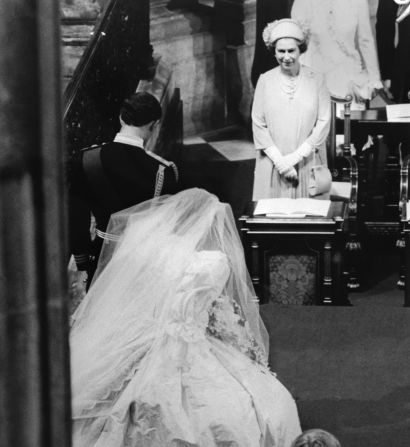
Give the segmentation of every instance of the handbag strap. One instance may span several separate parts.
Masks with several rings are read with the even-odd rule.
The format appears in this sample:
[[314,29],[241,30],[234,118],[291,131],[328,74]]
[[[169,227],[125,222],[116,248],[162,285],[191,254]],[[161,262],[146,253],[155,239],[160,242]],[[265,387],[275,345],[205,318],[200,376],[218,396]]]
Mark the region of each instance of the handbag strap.
[[328,165],[324,163],[323,162],[321,154],[321,150],[318,148],[314,147],[313,152],[313,166],[317,166],[320,165],[325,167],[328,168]]

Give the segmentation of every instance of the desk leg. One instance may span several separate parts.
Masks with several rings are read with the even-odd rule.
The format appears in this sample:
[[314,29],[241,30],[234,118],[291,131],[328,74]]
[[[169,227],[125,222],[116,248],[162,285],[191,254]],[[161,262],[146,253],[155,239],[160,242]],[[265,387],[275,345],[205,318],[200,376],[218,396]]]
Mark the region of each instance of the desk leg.
[[348,296],[348,276],[345,270],[345,262],[344,258],[345,252],[345,242],[343,237],[336,239],[333,249],[332,260],[332,265],[333,295],[332,293],[333,303],[331,304],[338,306],[351,306]]
[[323,263],[324,261],[323,269],[324,269],[322,289],[323,291],[323,299],[322,303],[325,305],[333,305],[332,284],[332,246],[331,242],[327,241],[324,245],[324,250]]
[[397,282],[397,286],[398,288],[403,290],[405,289],[406,273],[406,244],[407,246],[406,240],[402,232],[402,236],[397,240],[396,245],[397,248],[399,252],[399,278]]
[[250,271],[251,279],[255,289],[256,293],[259,298],[261,303],[266,301],[262,295],[262,292],[260,284],[259,267],[259,245],[257,241],[252,241],[251,246],[251,252],[250,261],[251,259]]
[[404,300],[404,306],[406,307],[410,307],[410,233],[408,232],[406,233],[405,234],[405,245],[404,249],[405,265],[405,278],[404,291],[405,295]]
[[347,286],[349,290],[358,290],[360,287],[359,275],[358,274],[359,266],[362,254],[361,249],[361,243],[353,238],[347,242],[346,247],[347,262],[348,272],[348,282]]

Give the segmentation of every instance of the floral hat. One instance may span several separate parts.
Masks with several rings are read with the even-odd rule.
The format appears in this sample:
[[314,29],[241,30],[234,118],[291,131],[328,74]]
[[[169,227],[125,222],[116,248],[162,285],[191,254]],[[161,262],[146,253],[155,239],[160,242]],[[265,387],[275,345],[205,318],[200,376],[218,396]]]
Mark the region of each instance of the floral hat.
[[276,41],[282,38],[293,38],[301,42],[305,41],[305,37],[302,29],[298,23],[294,20],[290,19],[280,19],[282,20],[277,20],[268,24],[265,28],[262,35],[264,42],[268,49],[272,48]]

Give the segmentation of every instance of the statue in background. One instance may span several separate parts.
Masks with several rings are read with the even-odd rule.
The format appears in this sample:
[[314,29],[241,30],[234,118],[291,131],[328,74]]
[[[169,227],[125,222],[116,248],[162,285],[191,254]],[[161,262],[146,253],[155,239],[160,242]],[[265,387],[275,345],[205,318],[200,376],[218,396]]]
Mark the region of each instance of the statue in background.
[[383,87],[381,82],[375,43],[371,27],[368,0],[295,0],[290,15],[301,24],[309,40],[309,48],[302,58],[302,62],[306,65],[325,74],[327,85],[331,94],[343,97],[350,93],[354,98],[353,108],[365,109],[365,102],[375,96],[377,90]]

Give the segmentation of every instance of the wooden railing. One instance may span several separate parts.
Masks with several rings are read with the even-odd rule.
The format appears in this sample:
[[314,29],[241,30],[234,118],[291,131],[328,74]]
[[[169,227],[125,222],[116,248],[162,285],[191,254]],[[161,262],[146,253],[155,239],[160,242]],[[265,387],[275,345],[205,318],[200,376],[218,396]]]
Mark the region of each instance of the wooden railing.
[[136,90],[140,80],[149,78],[152,74],[153,67],[152,48],[150,44],[149,29],[149,0],[111,0],[106,6],[104,11],[96,25],[95,30],[86,49],[83,54],[70,82],[67,86],[64,96],[64,119],[66,150],[71,154],[87,146],[111,140],[117,131],[119,126],[118,116],[122,100]]

